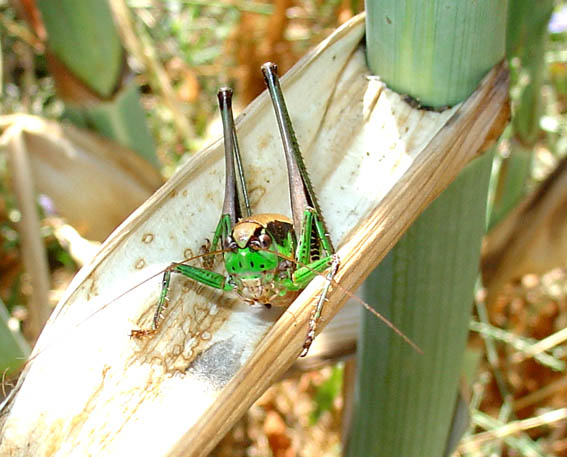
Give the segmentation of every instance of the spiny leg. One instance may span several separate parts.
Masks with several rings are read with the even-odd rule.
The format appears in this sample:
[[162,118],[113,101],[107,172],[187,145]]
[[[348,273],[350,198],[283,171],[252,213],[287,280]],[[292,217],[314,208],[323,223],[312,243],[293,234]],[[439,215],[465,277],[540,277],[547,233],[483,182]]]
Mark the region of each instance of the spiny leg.
[[211,241],[207,238],[199,250],[199,255],[202,256],[200,260],[202,267],[208,270],[213,270],[215,263],[215,255],[208,255],[214,250],[212,247]]
[[[223,132],[225,156],[225,193],[222,214],[230,216],[230,221],[233,227],[243,216],[250,216],[251,212],[246,182],[239,150],[232,110],[232,89],[225,87],[218,90],[218,99],[220,112],[223,125]],[[238,172],[238,181],[245,205],[243,210],[240,200],[236,176],[236,169]],[[235,171],[235,160],[237,165]],[[216,248],[213,242],[213,249]]]
[[261,68],[271,98],[283,145],[287,166],[291,206],[295,231],[298,239],[301,231],[303,214],[309,208],[319,214],[322,224],[321,212],[298,144],[278,78],[277,73],[277,67],[274,63],[266,62]]
[[169,304],[169,300],[167,294],[169,290],[172,270],[175,264],[171,264],[164,272],[162,279],[162,283],[159,300],[152,320],[152,327],[149,329],[141,329],[131,330],[130,337],[138,339],[155,335],[161,324],[164,318],[164,312],[167,308]]
[[333,280],[339,265],[339,259],[337,255],[333,254],[313,261],[308,264],[302,264],[298,262],[299,267],[292,273],[291,278],[286,278],[280,282],[288,291],[299,291],[303,289],[317,276],[322,276],[325,271],[330,270],[326,276],[326,281],[320,296],[313,308],[310,316],[309,327],[303,346],[303,350],[300,356],[304,357],[307,353],[315,337],[318,322],[319,322],[328,291]]
[[340,262],[337,255],[333,255],[332,260],[331,267],[326,277],[325,285],[318,300],[316,305],[313,309],[310,317],[308,333],[303,345],[303,349],[299,357],[305,357],[307,354],[316,335],[317,325],[320,319],[328,291],[336,273]]
[[151,329],[132,330],[130,336],[136,338],[142,338],[155,335],[159,329],[164,319],[164,313],[169,304],[168,295],[172,273],[177,273],[206,286],[225,291],[232,291],[234,286],[228,278],[219,273],[205,269],[183,264],[176,263],[172,263],[164,272],[162,279],[162,286],[158,303],[153,317]]
[[333,253],[333,248],[331,244],[322,222],[319,218],[318,214],[312,209],[307,209],[304,214],[303,229],[298,244],[296,256],[299,264],[305,265],[306,259],[312,260],[313,240],[320,240],[320,245],[315,247],[318,251],[319,256],[326,255],[318,260],[296,271],[297,277],[302,269],[306,268],[310,269],[315,266],[312,270],[313,275],[330,266],[323,289],[319,298],[311,313],[308,332],[303,346],[303,350],[300,356],[302,357],[306,356],[315,337],[317,327],[329,289],[340,263],[337,255]]
[[314,277],[322,274],[325,270],[329,269],[322,292],[312,310],[309,322],[309,329],[303,346],[303,350],[300,356],[302,357],[306,356],[315,337],[317,327],[329,289],[332,284],[340,263],[339,255],[333,254],[314,261],[309,264],[301,266],[293,273],[293,279],[286,286],[288,290],[300,290],[306,287]]
[[[251,212],[249,197],[236,134],[232,109],[232,89],[224,87],[219,90],[217,95],[223,127],[223,131],[225,158],[225,192],[221,219],[218,224],[212,242],[201,248],[211,252],[219,248],[219,243],[224,243],[231,233],[232,228],[243,216],[250,216]],[[206,260],[202,263],[206,269],[212,269],[214,261]],[[244,202],[243,208],[240,200],[238,186]],[[221,244],[221,248],[226,247]]]
[[313,260],[313,254],[316,250],[317,257],[321,258],[325,256],[330,256],[334,254],[334,249],[329,238],[319,214],[312,208],[308,208],[304,211],[301,232],[298,238],[298,243],[296,251],[296,259],[299,264],[305,264]]

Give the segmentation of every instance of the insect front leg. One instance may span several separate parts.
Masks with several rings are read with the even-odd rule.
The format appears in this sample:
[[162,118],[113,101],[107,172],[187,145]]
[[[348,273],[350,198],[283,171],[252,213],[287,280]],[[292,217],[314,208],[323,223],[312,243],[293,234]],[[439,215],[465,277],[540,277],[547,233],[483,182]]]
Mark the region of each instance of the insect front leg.
[[307,354],[312,343],[315,338],[316,334],[317,325],[320,319],[328,291],[336,273],[340,262],[338,257],[336,254],[332,256],[330,261],[331,267],[326,277],[326,282],[317,302],[316,306],[313,307],[309,322],[309,328],[300,357],[305,357]]
[[[310,319],[308,332],[303,346],[303,350],[300,356],[305,357],[315,337],[317,325],[320,319],[328,291],[336,273],[340,262],[338,257],[334,251],[323,224],[315,210],[308,208],[304,212],[301,236],[300,236],[296,252],[297,263],[301,266],[294,272],[294,281],[299,284],[304,284],[304,288],[316,275],[320,274],[330,266],[331,267],[326,277],[325,285],[317,302],[312,311]],[[312,260],[315,253],[319,259]]]
[[207,238],[204,243],[201,247],[199,251],[199,255],[201,256],[201,266],[208,270],[212,270],[215,265],[215,255],[209,254],[213,251],[211,241]]
[[151,329],[132,330],[130,336],[134,338],[142,338],[155,335],[159,329],[164,319],[164,312],[167,308],[168,304],[168,295],[172,273],[177,273],[209,287],[225,291],[231,291],[235,288],[230,279],[230,277],[226,277],[219,273],[202,268],[200,268],[185,264],[173,263],[165,271],[163,275],[159,300],[153,317]]
[[[245,178],[242,168],[232,110],[232,90],[228,88],[221,88],[217,93],[223,127],[225,158],[225,191],[222,214],[215,230],[213,240],[208,249],[209,254],[219,248],[225,249],[234,226],[243,215],[243,209],[239,198],[238,185],[243,195],[246,215],[250,215],[249,201]],[[133,330],[131,336],[137,338],[154,335],[163,321],[163,314],[168,304],[168,295],[172,273],[179,273],[201,284],[221,290],[230,291],[234,289],[230,277],[226,277],[211,270],[215,261],[203,261],[204,269],[180,263],[173,263],[165,270],[162,281],[162,286],[158,303],[154,316],[151,329]],[[235,160],[238,168],[238,184],[235,170]]]

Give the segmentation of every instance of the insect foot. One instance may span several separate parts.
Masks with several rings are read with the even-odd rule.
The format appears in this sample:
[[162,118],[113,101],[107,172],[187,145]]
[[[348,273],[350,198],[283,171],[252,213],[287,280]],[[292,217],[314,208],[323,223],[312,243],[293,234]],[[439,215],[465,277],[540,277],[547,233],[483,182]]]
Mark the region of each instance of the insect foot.
[[137,330],[135,329],[130,331],[130,338],[137,339],[143,339],[153,337],[157,332],[157,330],[153,329],[141,329]]
[[309,349],[315,338],[316,334],[317,325],[320,320],[324,303],[326,299],[328,291],[340,264],[340,260],[338,254],[333,254],[329,271],[326,277],[325,284],[316,305],[313,308],[309,322],[309,329],[303,345],[303,350],[300,355],[300,357],[305,357],[308,353]]

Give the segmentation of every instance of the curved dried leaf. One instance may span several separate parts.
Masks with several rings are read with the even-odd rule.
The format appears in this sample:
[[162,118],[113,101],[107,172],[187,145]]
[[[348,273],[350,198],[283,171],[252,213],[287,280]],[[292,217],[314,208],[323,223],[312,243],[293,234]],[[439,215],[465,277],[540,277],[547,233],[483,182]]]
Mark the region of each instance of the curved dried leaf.
[[554,268],[564,267],[567,263],[567,157],[558,163],[556,168],[536,190],[510,212],[507,217],[491,230],[485,240],[482,263],[484,285],[487,290],[486,301],[488,305],[494,304],[498,294],[507,283],[529,273],[542,274]]
[[137,207],[161,184],[161,177],[156,170],[132,151],[104,138],[82,129],[33,116],[19,114],[0,117],[0,126],[4,129],[0,144],[7,152],[23,147],[28,156],[36,190],[49,196],[54,203],[57,212],[61,215],[84,236],[93,240],[103,240]]

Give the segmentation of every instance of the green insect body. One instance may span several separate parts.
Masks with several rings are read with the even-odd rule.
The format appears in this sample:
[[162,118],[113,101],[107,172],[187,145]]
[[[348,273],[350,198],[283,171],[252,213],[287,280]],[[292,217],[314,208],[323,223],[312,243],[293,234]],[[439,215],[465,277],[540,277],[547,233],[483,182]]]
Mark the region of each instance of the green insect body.
[[[172,273],[178,273],[197,282],[216,289],[235,292],[247,303],[268,306],[288,305],[290,297],[306,287],[313,278],[329,269],[325,286],[310,319],[309,328],[301,356],[305,356],[315,336],[315,332],[327,292],[338,267],[338,260],[327,232],[297,143],[285,104],[274,64],[266,63],[262,68],[272,101],[282,140],[288,172],[293,220],[283,215],[272,213],[251,215],[246,182],[241,162],[231,105],[232,90],[225,88],[219,89],[218,97],[223,124],[225,155],[225,193],[222,214],[209,249],[210,254],[220,249],[223,253],[226,275],[207,269],[181,263],[174,263],[164,273],[161,292],[151,329],[133,331],[131,336],[140,337],[155,334],[164,318],[163,312],[167,305],[167,297]],[[242,194],[243,205],[238,193]]]

